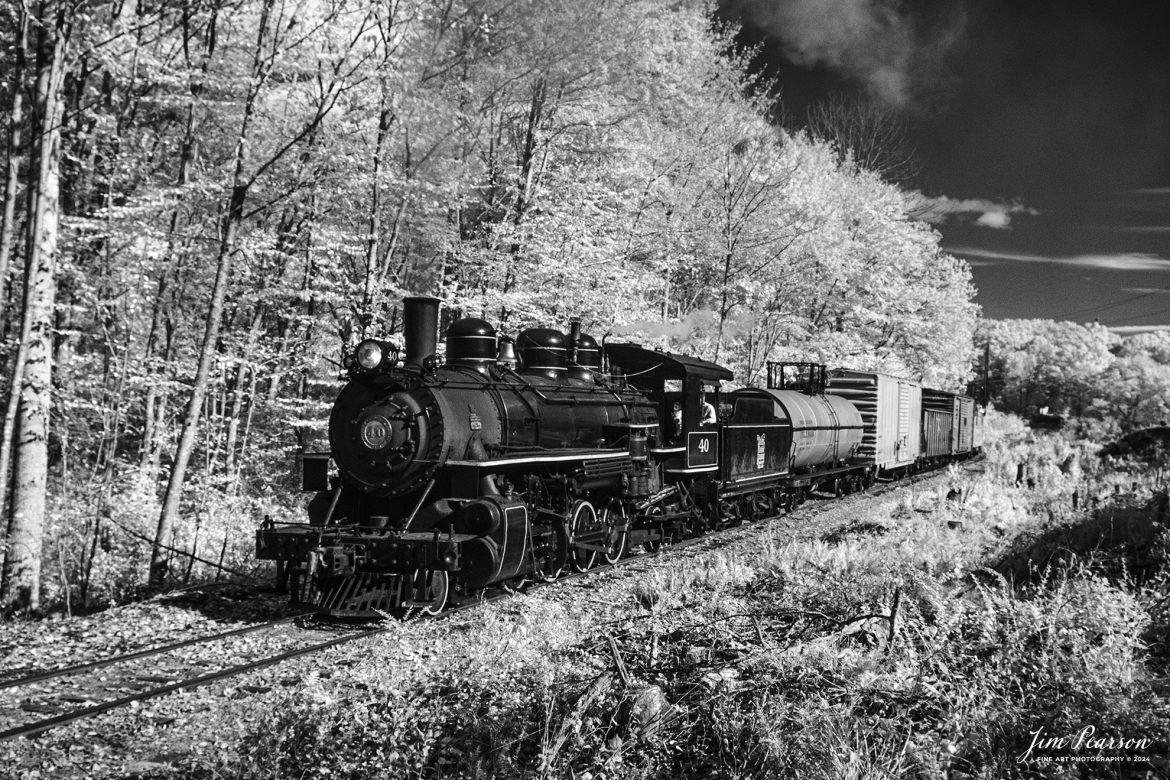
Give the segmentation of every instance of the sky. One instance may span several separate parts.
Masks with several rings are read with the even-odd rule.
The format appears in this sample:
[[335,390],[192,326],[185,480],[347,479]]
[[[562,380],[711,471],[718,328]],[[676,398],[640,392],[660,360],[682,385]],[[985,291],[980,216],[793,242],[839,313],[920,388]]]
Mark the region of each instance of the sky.
[[804,116],[808,106],[831,95],[863,96],[894,109],[905,119],[921,172],[910,184],[934,200],[933,219],[945,250],[970,262],[984,316],[991,318],[1048,318],[1101,323],[1123,332],[1170,325],[1170,0],[901,0],[720,0],[721,14],[743,25],[740,42],[761,47],[756,61],[777,83],[784,112],[793,117]]

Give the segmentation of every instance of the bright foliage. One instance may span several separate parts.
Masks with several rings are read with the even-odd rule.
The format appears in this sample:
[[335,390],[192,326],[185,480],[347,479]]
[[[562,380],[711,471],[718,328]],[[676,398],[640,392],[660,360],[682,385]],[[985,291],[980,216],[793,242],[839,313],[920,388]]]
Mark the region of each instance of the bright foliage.
[[[766,360],[803,358],[905,374],[956,390],[967,377],[976,312],[968,267],[939,250],[937,233],[916,219],[906,194],[816,139],[780,130],[768,120],[773,107],[703,3],[470,0],[246,0],[189,3],[74,5],[63,91],[61,259],[58,267],[50,494],[61,508],[47,534],[64,540],[64,580],[87,583],[108,544],[109,519],[148,536],[194,382],[226,224],[232,221],[230,278],[175,547],[191,549],[200,517],[202,540],[232,538],[224,549],[246,557],[254,516],[288,504],[296,454],[325,448],[323,429],[342,351],[363,336],[397,331],[403,294],[438,294],[452,314],[479,315],[511,333],[533,324],[566,326],[576,316],[595,337],[640,339],[724,362],[742,383],[759,382]],[[11,366],[20,307],[20,262],[14,262],[4,312],[3,368]],[[18,20],[14,9],[0,13],[1,61],[12,60]]]

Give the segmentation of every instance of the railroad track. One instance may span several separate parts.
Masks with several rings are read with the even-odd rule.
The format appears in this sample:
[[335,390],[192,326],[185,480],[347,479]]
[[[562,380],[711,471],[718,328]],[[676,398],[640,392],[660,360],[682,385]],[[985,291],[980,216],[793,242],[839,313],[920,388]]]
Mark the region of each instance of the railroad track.
[[[16,721],[22,713],[31,712],[50,716],[29,722],[16,723],[0,730],[0,740],[32,736],[53,728],[177,691],[196,687],[272,665],[293,657],[323,650],[333,646],[369,636],[385,629],[330,627],[330,638],[319,641],[320,631],[295,627],[295,615],[212,635],[169,644],[69,667],[42,671],[31,675],[0,682],[0,688],[12,691],[5,696],[12,705],[0,711],[0,723]],[[208,672],[199,672],[217,664],[215,657],[228,654],[251,659]],[[279,653],[265,652],[273,642],[283,642]],[[142,661],[153,658],[148,671],[143,669]]]
[[[386,627],[346,626],[342,624],[296,625],[305,615],[288,617],[63,668],[45,670],[23,677],[0,681],[0,690],[25,690],[23,699],[7,694],[9,702],[19,702],[18,711],[46,714],[50,716],[0,729],[0,741],[21,737],[31,737],[51,729],[174,692],[206,685],[270,666],[295,657],[310,654],[386,632]],[[559,576],[554,582],[568,582],[625,566],[636,572],[637,564],[705,542],[711,550],[782,515],[777,515],[740,526],[728,527],[663,546],[658,553],[630,557],[616,564],[605,564]],[[248,647],[233,647],[233,642],[251,636],[268,641],[251,643],[265,648],[274,638],[288,642],[280,652],[265,654],[209,672],[191,674],[208,664],[206,657],[209,649],[219,646],[218,654],[248,655]],[[454,616],[512,596],[512,591],[500,590],[443,612],[437,619]],[[915,475],[902,481],[876,484],[863,495],[875,497],[937,475],[937,471]],[[799,514],[816,516],[834,506],[836,502],[805,504]],[[150,674],[142,674],[127,665],[153,658],[161,665]],[[0,707],[0,726],[19,718],[12,708]],[[81,678],[87,685],[61,686],[64,679]],[[111,669],[116,671],[94,678],[97,672]],[[114,696],[99,702],[93,699],[104,694]],[[315,642],[323,631],[332,635]],[[191,651],[190,657],[182,657],[181,651]],[[71,703],[84,705],[69,710]]]

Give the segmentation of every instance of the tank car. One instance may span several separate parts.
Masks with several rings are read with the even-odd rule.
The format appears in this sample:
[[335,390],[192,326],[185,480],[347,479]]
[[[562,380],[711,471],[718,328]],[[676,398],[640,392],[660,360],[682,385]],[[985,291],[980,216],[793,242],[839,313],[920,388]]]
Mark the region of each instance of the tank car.
[[842,397],[825,393],[826,370],[823,365],[808,363],[769,363],[766,388],[744,388],[731,394],[732,408],[724,430],[724,453],[721,477],[722,512],[733,517],[757,513],[759,504],[773,510],[783,504],[789,509],[801,502],[806,494],[825,486],[837,494],[862,487],[873,470],[858,458],[863,432],[862,418],[855,406]]

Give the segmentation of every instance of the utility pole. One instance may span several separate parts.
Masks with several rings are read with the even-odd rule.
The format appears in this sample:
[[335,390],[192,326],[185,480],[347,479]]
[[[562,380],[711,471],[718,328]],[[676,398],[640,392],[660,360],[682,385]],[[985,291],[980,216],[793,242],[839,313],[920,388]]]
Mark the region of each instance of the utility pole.
[[985,348],[983,377],[983,404],[985,408],[989,405],[990,385],[990,339],[985,344]]

